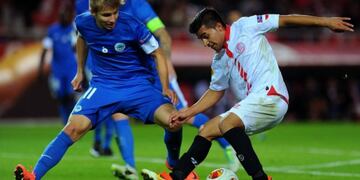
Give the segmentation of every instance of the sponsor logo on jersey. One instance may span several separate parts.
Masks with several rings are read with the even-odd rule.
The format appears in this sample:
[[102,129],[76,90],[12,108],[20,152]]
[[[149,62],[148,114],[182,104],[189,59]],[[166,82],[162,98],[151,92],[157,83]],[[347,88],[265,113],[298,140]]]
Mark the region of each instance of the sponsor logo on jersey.
[[236,51],[240,54],[242,54],[245,50],[245,44],[241,42],[240,42],[238,43],[237,43],[236,47]]
[[114,47],[117,52],[122,52],[125,48],[126,47],[124,43],[118,42],[120,43],[116,43]]
[[102,47],[102,52],[104,53],[108,53],[108,49],[104,47]]
[[257,21],[258,23],[262,23],[263,21],[262,15],[257,15]]

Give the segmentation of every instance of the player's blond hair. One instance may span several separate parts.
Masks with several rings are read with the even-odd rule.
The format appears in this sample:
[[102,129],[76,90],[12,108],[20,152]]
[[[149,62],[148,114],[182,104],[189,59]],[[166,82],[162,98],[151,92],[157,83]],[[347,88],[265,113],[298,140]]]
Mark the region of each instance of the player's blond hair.
[[92,13],[96,13],[105,7],[110,7],[119,8],[120,4],[120,0],[90,0],[89,7],[90,5],[90,10]]

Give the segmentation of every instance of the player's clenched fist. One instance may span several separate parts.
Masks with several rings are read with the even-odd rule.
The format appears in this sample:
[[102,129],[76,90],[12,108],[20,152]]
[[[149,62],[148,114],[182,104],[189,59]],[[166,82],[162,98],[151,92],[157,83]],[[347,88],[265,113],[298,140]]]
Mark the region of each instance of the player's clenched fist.
[[82,90],[82,85],[81,85],[84,78],[84,77],[83,73],[77,73],[74,78],[71,82],[74,91],[81,92]]

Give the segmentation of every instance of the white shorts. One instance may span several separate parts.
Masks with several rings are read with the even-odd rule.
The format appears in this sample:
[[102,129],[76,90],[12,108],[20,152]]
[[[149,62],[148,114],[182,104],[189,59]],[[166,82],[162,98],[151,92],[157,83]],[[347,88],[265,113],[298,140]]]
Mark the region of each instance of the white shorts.
[[288,108],[288,104],[282,99],[278,96],[259,96],[254,94],[250,94],[250,95],[238,103],[233,106],[230,110],[220,115],[223,119],[231,113],[236,114],[242,121],[245,127],[246,134],[251,135],[259,133],[267,130],[272,128],[281,122]]

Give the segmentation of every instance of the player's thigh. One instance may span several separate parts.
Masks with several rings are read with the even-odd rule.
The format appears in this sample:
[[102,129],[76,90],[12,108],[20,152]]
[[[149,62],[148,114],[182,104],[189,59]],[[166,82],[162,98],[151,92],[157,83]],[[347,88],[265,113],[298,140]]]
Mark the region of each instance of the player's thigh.
[[83,115],[71,114],[73,115],[70,115],[68,122],[64,128],[63,131],[70,136],[70,137],[73,141],[77,141],[79,139],[88,132],[91,128],[92,127],[90,119]]
[[226,132],[231,129],[236,127],[240,127],[241,129],[245,129],[243,121],[241,120],[239,116],[231,112],[230,112],[223,118],[222,118],[220,123],[219,124],[220,131],[224,134]]
[[122,113],[115,113],[112,115],[112,119],[115,121],[128,120],[129,118],[130,117]]
[[176,111],[175,107],[171,104],[166,103],[157,108],[154,114],[154,122],[159,125],[171,131],[177,129],[170,129],[169,127],[170,119],[170,115]]
[[288,104],[278,96],[249,96],[242,101],[238,104],[233,107],[228,111],[221,115],[232,113],[236,114],[241,120],[244,125],[246,133],[250,135],[258,133],[265,131],[274,127],[281,122],[288,108]]
[[216,117],[212,119],[205,123],[203,127],[199,130],[199,135],[206,138],[207,139],[211,140],[216,138],[222,136],[222,134],[220,130],[219,125],[221,121],[222,117],[220,116],[216,116]]

